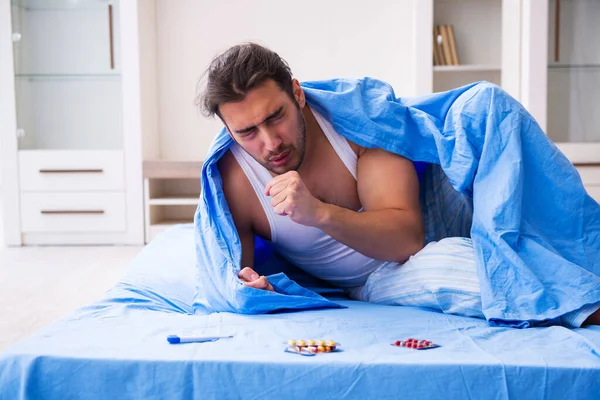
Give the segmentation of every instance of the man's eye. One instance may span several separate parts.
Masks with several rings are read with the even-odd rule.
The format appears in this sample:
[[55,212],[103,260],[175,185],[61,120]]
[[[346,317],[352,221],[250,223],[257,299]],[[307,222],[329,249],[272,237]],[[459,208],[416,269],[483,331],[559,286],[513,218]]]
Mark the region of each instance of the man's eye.
[[268,120],[268,123],[271,124],[280,122],[283,118],[283,115],[278,115],[273,117]]
[[253,130],[246,131],[238,135],[242,138],[246,138],[254,134],[256,131],[255,129],[251,129]]

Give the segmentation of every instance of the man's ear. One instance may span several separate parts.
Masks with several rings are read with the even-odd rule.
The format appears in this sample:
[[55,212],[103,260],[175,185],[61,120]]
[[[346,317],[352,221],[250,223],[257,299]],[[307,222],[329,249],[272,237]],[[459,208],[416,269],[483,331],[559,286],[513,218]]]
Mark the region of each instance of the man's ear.
[[299,104],[300,108],[304,108],[306,104],[305,95],[303,90],[298,80],[294,78],[292,81],[292,85],[293,93],[297,103]]

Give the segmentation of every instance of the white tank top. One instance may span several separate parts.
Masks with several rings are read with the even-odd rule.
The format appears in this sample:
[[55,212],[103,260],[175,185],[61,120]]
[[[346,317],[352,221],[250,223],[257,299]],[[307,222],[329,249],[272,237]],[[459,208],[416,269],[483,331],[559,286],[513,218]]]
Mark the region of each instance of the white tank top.
[[[348,288],[363,285],[371,273],[384,262],[368,257],[337,241],[320,229],[295,223],[289,217],[276,214],[270,204],[271,198],[264,194],[264,189],[272,177],[266,168],[259,163],[236,143],[231,148],[232,153],[250,181],[267,217],[270,227],[272,245],[281,255],[300,268],[310,274],[340,287]],[[357,157],[346,139],[337,133],[328,121],[315,111],[311,110],[320,126],[333,148],[355,179],[357,178]]]

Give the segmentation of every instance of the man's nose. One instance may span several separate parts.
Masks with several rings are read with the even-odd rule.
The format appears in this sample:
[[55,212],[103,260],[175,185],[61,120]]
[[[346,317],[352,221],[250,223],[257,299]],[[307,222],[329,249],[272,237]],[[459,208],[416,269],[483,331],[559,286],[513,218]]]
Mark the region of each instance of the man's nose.
[[263,133],[265,149],[269,151],[273,151],[279,148],[282,142],[281,136],[273,129],[265,128]]

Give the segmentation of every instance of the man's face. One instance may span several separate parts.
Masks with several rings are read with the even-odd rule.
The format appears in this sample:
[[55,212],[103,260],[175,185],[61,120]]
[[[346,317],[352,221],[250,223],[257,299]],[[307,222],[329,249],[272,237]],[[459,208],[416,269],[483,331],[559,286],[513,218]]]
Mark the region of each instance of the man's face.
[[219,109],[223,119],[233,139],[258,162],[270,171],[276,174],[282,174],[299,168],[304,157],[306,136],[306,126],[303,114],[297,102],[293,100],[272,80],[268,80],[262,85],[248,92],[247,96],[240,102],[222,104]]

